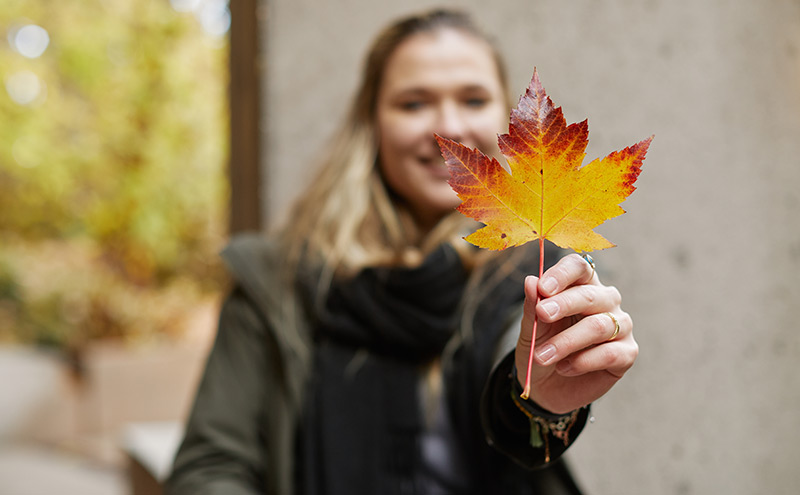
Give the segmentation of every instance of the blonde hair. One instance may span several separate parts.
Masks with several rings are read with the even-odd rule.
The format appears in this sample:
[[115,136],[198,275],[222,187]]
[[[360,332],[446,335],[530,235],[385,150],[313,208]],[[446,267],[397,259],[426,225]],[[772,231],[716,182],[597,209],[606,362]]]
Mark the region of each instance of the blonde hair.
[[295,205],[282,232],[289,254],[289,265],[293,271],[307,260],[323,268],[322,284],[334,274],[350,275],[367,266],[386,265],[413,266],[421,261],[427,253],[443,242],[452,241],[468,266],[474,265],[490,254],[468,248],[461,238],[474,224],[455,211],[441,220],[433,230],[422,236],[402,200],[394,195],[387,187],[377,165],[379,143],[375,125],[377,96],[388,59],[401,43],[414,35],[444,29],[455,29],[485,41],[492,50],[501,84],[507,89],[507,78],[505,66],[491,39],[475,26],[467,14],[450,10],[435,10],[399,20],[380,33],[371,45],[363,69],[360,86],[344,124],[334,136],[318,174],[304,194]]

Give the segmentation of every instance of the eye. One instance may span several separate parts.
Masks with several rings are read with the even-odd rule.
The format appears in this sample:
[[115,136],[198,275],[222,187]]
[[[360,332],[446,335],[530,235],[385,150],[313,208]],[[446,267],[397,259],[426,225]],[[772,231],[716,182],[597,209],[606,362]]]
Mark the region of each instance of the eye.
[[421,100],[408,100],[400,103],[400,108],[406,111],[415,111],[421,109],[425,104],[425,102]]
[[488,100],[486,98],[478,97],[470,97],[472,98],[467,98],[464,102],[466,106],[473,108],[480,108],[486,105]]

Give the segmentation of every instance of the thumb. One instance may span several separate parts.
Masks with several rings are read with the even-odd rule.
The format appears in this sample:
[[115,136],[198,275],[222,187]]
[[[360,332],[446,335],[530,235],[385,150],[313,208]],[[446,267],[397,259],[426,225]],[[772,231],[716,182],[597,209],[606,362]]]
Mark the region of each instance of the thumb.
[[520,339],[526,342],[530,342],[532,329],[535,317],[536,305],[538,301],[538,277],[529,274],[524,281],[524,290],[525,298],[524,302],[522,323],[520,333]]
[[[539,347],[551,337],[554,330],[554,325],[550,323],[545,322],[540,319],[536,320],[536,305],[542,301],[537,290],[538,282],[538,277],[531,275],[525,278],[524,285],[525,299],[523,309],[523,314],[517,348],[517,354],[519,358],[524,358],[526,366],[530,351],[531,337],[535,338],[534,348]],[[536,335],[532,336],[535,322],[536,321]]]

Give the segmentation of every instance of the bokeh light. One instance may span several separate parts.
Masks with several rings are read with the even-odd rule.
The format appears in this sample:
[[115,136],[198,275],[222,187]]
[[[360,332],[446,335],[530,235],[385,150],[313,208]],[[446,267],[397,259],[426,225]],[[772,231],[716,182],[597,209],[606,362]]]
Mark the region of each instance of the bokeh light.
[[170,4],[174,10],[184,13],[193,13],[207,34],[214,36],[219,37],[226,35],[230,27],[231,18],[229,8],[229,0],[170,0]]
[[170,0],[170,4],[176,11],[181,12],[192,12],[196,11],[199,6],[202,2],[202,0]]
[[231,19],[227,0],[207,0],[203,5],[199,13],[199,19],[205,31],[212,35],[220,37],[225,35],[229,30]]
[[42,55],[47,48],[50,40],[48,32],[40,26],[33,24],[27,24],[11,32],[10,41],[14,49],[22,55],[28,58],[37,58]]
[[21,70],[7,76],[5,80],[5,86],[11,100],[20,105],[27,105],[43,101],[45,93],[45,85],[36,74],[28,70]]

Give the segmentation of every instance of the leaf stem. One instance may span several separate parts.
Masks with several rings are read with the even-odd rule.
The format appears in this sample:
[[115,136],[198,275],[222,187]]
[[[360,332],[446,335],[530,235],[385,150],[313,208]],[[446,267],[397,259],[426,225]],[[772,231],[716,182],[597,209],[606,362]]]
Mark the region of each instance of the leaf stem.
[[[527,400],[530,394],[531,378],[531,374],[533,363],[534,353],[538,319],[535,310],[540,300],[540,295],[538,289],[538,280],[537,282],[537,288],[536,303],[534,307],[534,318],[531,337],[531,342],[527,367],[525,384],[521,398]],[[544,260],[544,239],[539,236],[539,272],[538,276],[540,281],[543,274]]]

